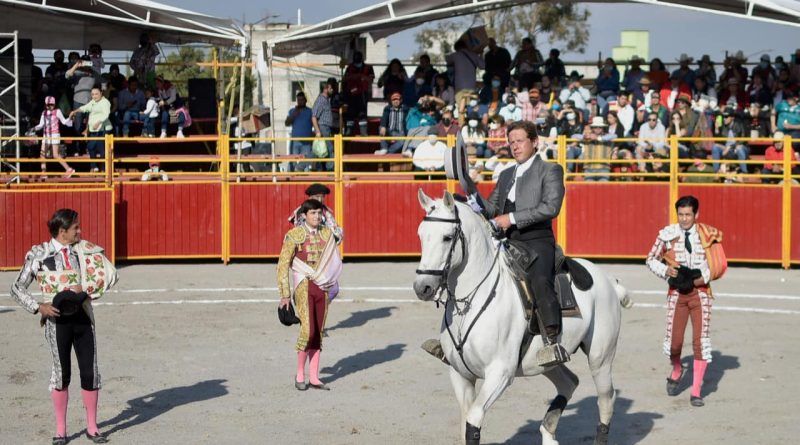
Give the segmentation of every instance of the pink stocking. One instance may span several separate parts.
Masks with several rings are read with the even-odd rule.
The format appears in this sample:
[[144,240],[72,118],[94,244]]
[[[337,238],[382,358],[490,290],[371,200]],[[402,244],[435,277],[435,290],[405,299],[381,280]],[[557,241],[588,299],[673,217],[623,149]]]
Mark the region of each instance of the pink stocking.
[[83,389],[81,392],[86,412],[87,428],[87,432],[91,435],[96,435],[99,431],[97,425],[97,408],[98,404],[99,390],[88,391]]
[[671,357],[672,367],[672,372],[670,378],[673,380],[677,380],[680,378],[682,371],[681,361],[680,357],[673,357],[672,359]]
[[705,372],[707,367],[707,361],[703,360],[694,360],[693,373],[693,383],[692,388],[691,395],[695,397],[701,397],[701,389]]
[[69,395],[68,388],[64,388],[63,390],[55,390],[51,391],[51,397],[53,402],[56,421],[56,437],[66,437],[66,418]]
[[296,382],[305,382],[305,365],[308,355],[307,351],[297,351],[297,365],[296,378]]
[[320,350],[318,349],[313,350],[309,350],[310,365],[309,374],[309,383],[315,385],[319,385],[323,383],[319,379],[319,374]]

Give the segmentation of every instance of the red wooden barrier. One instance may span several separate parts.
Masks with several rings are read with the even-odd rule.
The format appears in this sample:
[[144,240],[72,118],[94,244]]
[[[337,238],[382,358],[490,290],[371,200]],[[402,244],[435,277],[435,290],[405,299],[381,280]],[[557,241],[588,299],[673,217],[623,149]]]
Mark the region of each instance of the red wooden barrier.
[[399,181],[395,182],[361,182],[344,184],[344,193],[345,211],[343,217],[345,233],[344,254],[368,256],[392,255],[417,255],[420,251],[420,245],[417,233],[417,228],[424,215],[417,198],[417,191],[420,187],[431,197],[440,198],[446,187],[445,182],[427,182]]
[[690,194],[698,198],[700,202],[699,219],[723,231],[723,243],[727,258],[743,261],[781,261],[781,251],[782,191],[780,186],[738,186],[728,187],[724,186],[680,185],[679,196]]
[[618,184],[586,183],[568,183],[566,199],[567,237],[567,254],[575,256],[635,257],[646,256],[659,230],[669,222],[669,184],[638,183],[622,185]]
[[97,189],[75,190],[66,189],[48,190],[20,190],[0,191],[0,225],[3,229],[0,233],[0,268],[20,267],[23,263],[25,255],[32,245],[44,242],[52,238],[45,224],[55,211],[61,208],[72,208],[79,213],[82,233],[82,237],[104,247],[110,258],[114,258],[114,246],[112,234],[113,222],[113,193],[111,189]]
[[[262,257],[279,255],[284,235],[291,227],[287,220],[290,214],[306,199],[305,190],[310,183],[249,183],[230,184],[230,257]],[[325,184],[332,190],[326,201],[327,206],[334,210],[335,184]],[[339,215],[335,215],[341,224]]]
[[157,183],[123,183],[117,185],[117,240],[118,258],[167,258],[171,257],[192,258],[222,257],[222,199],[220,183]]

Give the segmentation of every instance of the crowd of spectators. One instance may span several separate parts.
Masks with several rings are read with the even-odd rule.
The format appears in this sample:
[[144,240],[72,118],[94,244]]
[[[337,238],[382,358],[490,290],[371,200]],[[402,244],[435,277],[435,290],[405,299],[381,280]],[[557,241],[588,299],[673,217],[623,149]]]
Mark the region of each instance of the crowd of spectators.
[[[564,134],[569,140],[566,153],[569,171],[584,171],[586,180],[610,180],[618,172],[668,173],[669,138],[719,138],[718,142],[679,141],[680,170],[692,173],[725,173],[734,181],[738,173],[777,173],[781,167],[773,162],[766,165],[747,163],[754,144],[768,146],[766,151],[775,161],[783,148],[779,141],[785,133],[800,139],[800,106],[797,99],[800,86],[800,48],[788,64],[783,57],[761,56],[759,64],[748,71],[741,50],[725,59],[719,75],[708,54],[697,61],[683,53],[670,73],[660,59],[654,58],[649,63],[637,56],[620,62],[610,58],[598,62],[598,78],[588,81],[576,70],[568,72],[558,49],[552,49],[545,60],[532,39],[525,38],[514,56],[493,39],[478,47],[471,47],[463,40],[458,40],[443,72],[437,71],[424,54],[410,77],[402,62],[394,58],[376,80],[386,104],[381,115],[378,135],[383,137],[376,155],[400,153],[410,158],[419,142],[400,139],[405,136],[461,134],[471,156],[492,161],[478,163],[477,168],[505,164],[496,160],[509,157],[504,128],[511,122],[524,119],[537,123],[545,153],[551,157],[558,156],[556,138]],[[347,103],[345,135],[366,134],[366,111],[375,72],[357,52],[344,74],[340,103]],[[714,176],[686,175],[690,181],[717,181]],[[642,174],[638,179],[645,180],[659,176]],[[710,158],[716,161],[707,166],[701,160]],[[624,65],[624,75],[618,64]]]
[[[118,64],[106,64],[100,44],[91,44],[83,55],[75,51],[69,53],[66,59],[63,50],[54,51],[53,60],[42,75],[34,75],[36,87],[30,103],[32,123],[29,135],[40,134],[43,138],[41,145],[41,156],[56,158],[65,170],[65,176],[69,177],[76,171],[64,161],[64,157],[87,155],[92,158],[104,158],[104,142],[100,140],[82,141],[74,140],[69,144],[64,143],[61,135],[82,136],[100,138],[110,133],[120,136],[167,137],[171,123],[177,127],[176,138],[185,138],[184,129],[193,124],[187,105],[178,94],[174,85],[156,73],[155,61],[160,52],[146,34],[142,34],[129,62],[133,74],[129,78],[123,75]],[[91,171],[99,172],[103,163],[90,164]],[[46,164],[42,163],[42,171],[46,173]],[[138,129],[134,134],[131,130],[132,125]]]

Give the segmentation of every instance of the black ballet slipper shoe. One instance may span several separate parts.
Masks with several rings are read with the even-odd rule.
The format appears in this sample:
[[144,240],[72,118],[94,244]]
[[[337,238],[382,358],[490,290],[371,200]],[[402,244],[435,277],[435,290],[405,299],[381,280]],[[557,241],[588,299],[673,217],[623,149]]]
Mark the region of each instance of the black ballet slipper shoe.
[[108,443],[109,441],[106,436],[99,432],[99,431],[94,435],[90,435],[87,430],[86,435],[86,437],[92,442],[96,444],[99,444]]
[[702,397],[691,396],[690,398],[690,402],[691,406],[696,407],[703,407],[704,405],[704,401]]
[[304,382],[306,381],[300,382],[299,382],[295,380],[294,384],[296,389],[300,391],[305,391],[308,389],[308,385]]
[[66,445],[67,443],[67,438],[65,437],[53,437],[52,440],[52,445]]
[[329,387],[325,384],[321,382],[322,383],[318,384],[309,383],[309,387],[320,390],[329,391],[330,391],[330,387]]

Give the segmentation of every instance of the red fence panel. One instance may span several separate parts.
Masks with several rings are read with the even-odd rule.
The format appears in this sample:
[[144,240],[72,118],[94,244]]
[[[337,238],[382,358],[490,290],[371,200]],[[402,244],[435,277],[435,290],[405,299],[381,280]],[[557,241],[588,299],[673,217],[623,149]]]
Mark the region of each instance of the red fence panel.
[[113,221],[113,193],[111,189],[96,189],[74,190],[70,189],[28,190],[19,189],[0,191],[0,225],[3,229],[0,233],[0,268],[16,268],[23,264],[25,254],[33,245],[41,243],[52,238],[45,224],[55,211],[61,208],[71,208],[78,211],[81,225],[82,238],[89,240],[105,248],[109,258],[114,258],[112,233]]
[[669,222],[669,184],[639,183],[638,184],[568,183],[566,196],[567,240],[566,248],[569,255],[579,256],[636,257],[646,256],[659,230]]
[[679,196],[691,194],[700,200],[699,220],[722,230],[725,252],[728,259],[743,261],[781,261],[781,251],[782,191],[780,186],[767,186],[757,185],[751,186],[726,184],[713,186],[694,185],[680,185]]
[[344,184],[344,197],[345,209],[343,217],[345,233],[344,254],[369,256],[370,255],[398,255],[419,254],[421,248],[417,232],[417,228],[424,215],[418,201],[417,192],[421,187],[429,196],[440,199],[446,187],[446,182],[432,182],[399,181],[395,182],[357,182]]
[[[279,255],[284,235],[291,227],[287,220],[291,213],[306,199],[305,190],[310,183],[290,182],[292,183],[252,183],[230,184],[230,257],[262,257]],[[327,183],[331,191],[325,203],[329,208],[334,209],[335,184]],[[334,215],[341,224],[339,215]]]
[[157,183],[123,183],[118,185],[117,206],[117,246],[119,258],[160,258],[179,257],[183,258],[222,257],[222,223],[221,206],[222,200],[220,183]]

